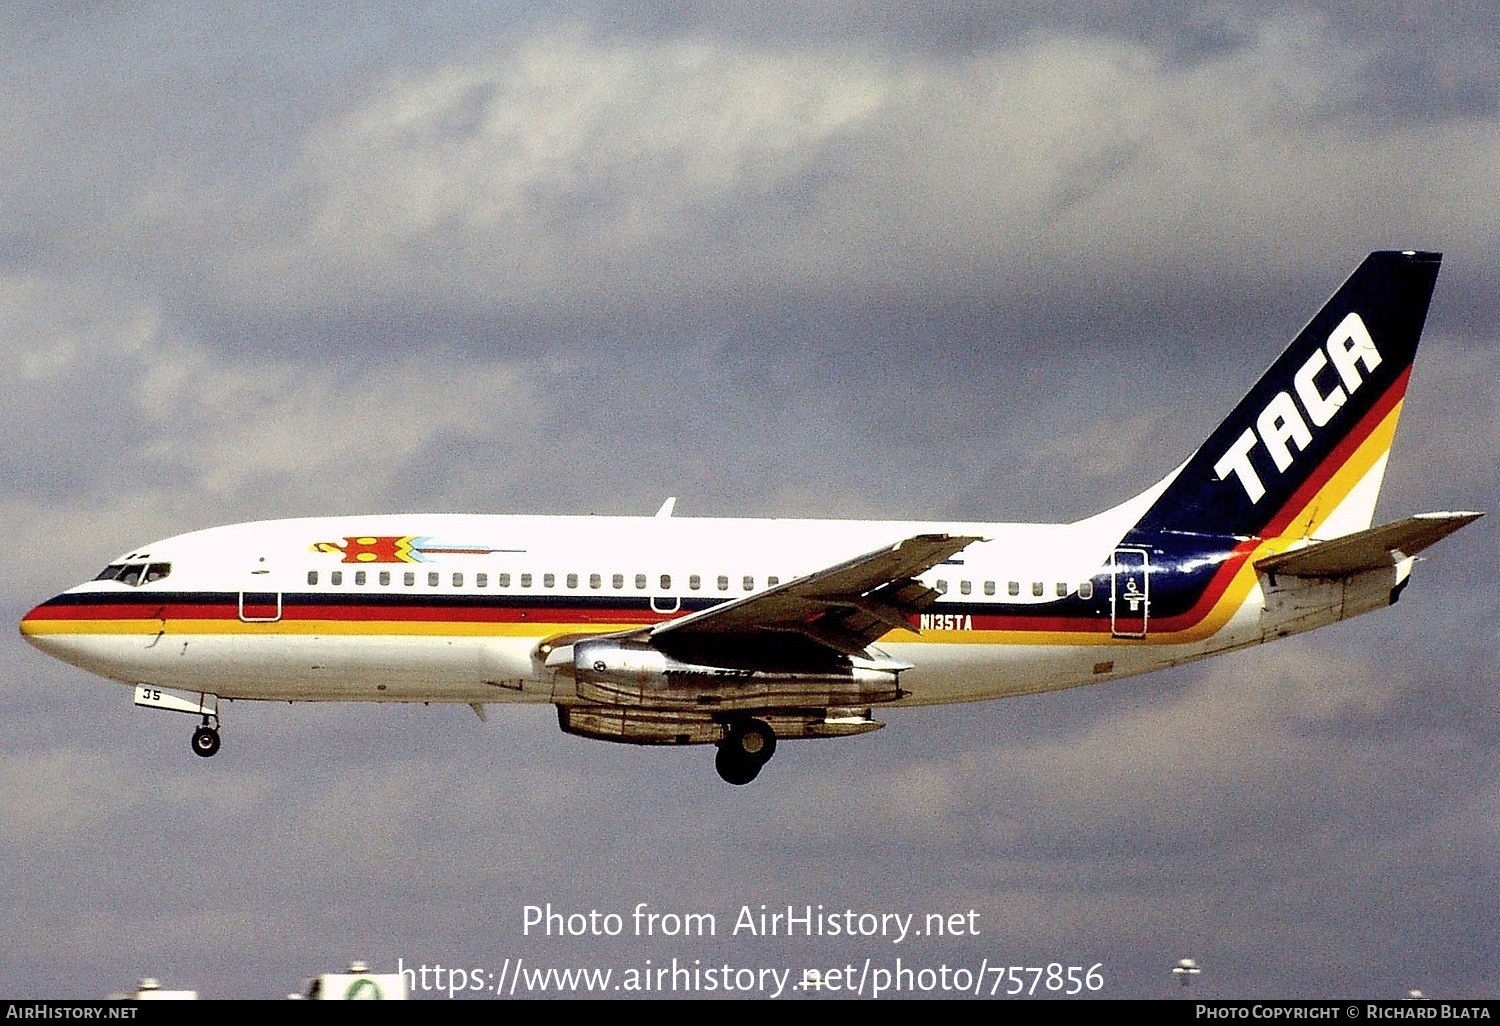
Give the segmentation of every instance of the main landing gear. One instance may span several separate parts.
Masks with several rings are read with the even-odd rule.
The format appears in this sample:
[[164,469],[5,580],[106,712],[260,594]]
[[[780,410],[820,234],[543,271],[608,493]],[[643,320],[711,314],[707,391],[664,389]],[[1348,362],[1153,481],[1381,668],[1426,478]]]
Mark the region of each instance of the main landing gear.
[[737,786],[747,784],[756,778],[761,769],[774,753],[776,746],[776,734],[768,724],[759,719],[749,718],[730,723],[724,738],[719,743],[715,763],[719,775],[727,782]]

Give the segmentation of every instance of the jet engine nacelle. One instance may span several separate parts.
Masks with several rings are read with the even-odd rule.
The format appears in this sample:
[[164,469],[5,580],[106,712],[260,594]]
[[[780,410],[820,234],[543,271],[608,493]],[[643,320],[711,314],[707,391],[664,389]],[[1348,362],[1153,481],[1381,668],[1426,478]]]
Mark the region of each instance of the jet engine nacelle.
[[626,706],[687,706],[707,710],[860,706],[892,701],[902,696],[897,675],[911,665],[880,657],[846,656],[824,651],[816,660],[759,663],[726,657],[714,660],[668,653],[643,640],[605,638],[577,641],[572,647],[571,668],[580,700]]

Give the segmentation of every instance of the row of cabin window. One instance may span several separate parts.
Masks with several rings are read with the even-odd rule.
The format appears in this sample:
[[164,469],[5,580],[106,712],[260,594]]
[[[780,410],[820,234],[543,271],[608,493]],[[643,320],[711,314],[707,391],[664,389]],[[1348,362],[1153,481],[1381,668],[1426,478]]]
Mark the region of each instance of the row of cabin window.
[[[369,570],[353,570],[353,583],[359,587],[369,584]],[[1083,581],[1078,588],[1079,597],[1086,600],[1093,597],[1093,581]],[[495,575],[498,589],[511,588],[512,575],[507,571]],[[485,572],[474,573],[474,587],[483,589],[489,586],[489,574]],[[329,585],[340,586],[344,584],[344,570],[329,571]],[[637,591],[646,591],[648,580],[647,574],[637,573],[632,581]],[[426,584],[430,587],[440,587],[442,575],[437,571],[427,571]],[[383,570],[376,573],[379,586],[391,586],[393,576],[391,571]],[[520,588],[533,587],[534,575],[530,572],[517,574]],[[603,587],[602,574],[593,573],[588,576],[588,588],[597,590]],[[541,587],[549,589],[556,587],[556,574],[545,573],[541,575]],[[625,574],[616,573],[611,576],[611,587],[616,590],[624,590]],[[412,587],[417,584],[417,572],[405,571],[402,575],[403,586]],[[1009,580],[1006,593],[1012,597],[1021,595],[1021,582]],[[728,591],[730,587],[729,575],[718,575],[715,582],[719,591]],[[997,592],[996,581],[983,581],[982,586],[983,595],[994,596]],[[1037,598],[1045,595],[1045,582],[1031,582],[1031,594]],[[701,575],[693,574],[688,577],[689,590],[702,590]],[[565,576],[566,587],[573,590],[579,587],[579,574],[571,573]],[[745,593],[755,590],[754,576],[746,575],[740,580]],[[972,581],[960,580],[958,590],[961,595],[973,594]],[[1066,582],[1057,582],[1055,586],[1056,597],[1063,598],[1070,593]],[[451,576],[452,587],[464,587],[464,572],[453,572]],[[660,589],[666,591],[672,588],[672,575],[662,574],[659,580]],[[319,583],[320,571],[311,569],[307,574],[307,585],[315,586]],[[946,580],[940,579],[935,582],[937,592],[946,594],[950,588]],[[766,578],[766,587],[773,587],[779,583],[779,576],[771,575]]]
[[[1093,581],[1082,581],[1078,588],[1079,598],[1086,600],[1091,599],[1093,595]],[[1044,597],[1046,593],[1046,582],[1032,581],[1030,586],[1032,597]],[[1059,598],[1066,598],[1071,591],[1067,582],[1056,582],[1055,587],[1055,595]],[[1021,594],[1021,582],[1012,580],[1006,583],[1006,589],[1009,596],[1015,597]],[[982,593],[987,596],[994,596],[997,592],[996,581],[988,580],[982,583]],[[969,595],[973,593],[973,581],[962,580],[957,583],[960,595]],[[950,588],[946,580],[940,579],[935,582],[935,589],[942,594],[946,594]]]
[[[352,571],[353,584],[361,586],[369,584],[371,572],[364,570]],[[495,575],[497,588],[508,589],[512,584],[512,573],[502,572]],[[391,586],[393,577],[392,571],[382,570],[375,574],[379,586]],[[516,575],[520,588],[532,588],[535,575],[527,572]],[[473,577],[474,587],[488,588],[490,574],[478,571]],[[637,591],[646,591],[648,583],[647,574],[634,574],[633,584]],[[328,573],[329,584],[335,586],[344,585],[344,571],[336,570]],[[603,575],[594,573],[588,575],[588,587],[595,590],[603,588]],[[610,583],[613,590],[625,589],[625,574],[616,573],[611,576]],[[442,575],[437,571],[427,571],[426,586],[440,587]],[[556,587],[556,575],[552,573],[540,574],[542,588],[549,589]],[[414,571],[403,571],[402,584],[407,587],[416,586],[418,574]],[[564,577],[567,589],[578,589],[581,575],[571,572]],[[730,576],[720,574],[716,579],[717,591],[730,591]],[[741,587],[746,593],[755,590],[755,579],[750,574],[741,577]],[[702,588],[702,576],[694,574],[688,576],[688,589],[696,591]],[[451,585],[456,588],[464,587],[464,572],[452,572]],[[310,570],[307,574],[307,585],[317,586],[320,579],[320,570]],[[660,590],[671,590],[672,575],[662,574],[659,580]],[[779,584],[779,576],[771,575],[766,578],[766,587]]]

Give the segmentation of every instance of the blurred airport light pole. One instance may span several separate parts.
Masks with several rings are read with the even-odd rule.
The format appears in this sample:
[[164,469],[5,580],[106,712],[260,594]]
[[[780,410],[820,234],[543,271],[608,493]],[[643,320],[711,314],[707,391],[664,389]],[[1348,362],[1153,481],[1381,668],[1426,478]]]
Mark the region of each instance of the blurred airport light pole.
[[1197,966],[1195,960],[1190,958],[1182,958],[1172,970],[1173,974],[1178,976],[1183,987],[1187,987],[1194,976],[1201,974],[1201,968]]

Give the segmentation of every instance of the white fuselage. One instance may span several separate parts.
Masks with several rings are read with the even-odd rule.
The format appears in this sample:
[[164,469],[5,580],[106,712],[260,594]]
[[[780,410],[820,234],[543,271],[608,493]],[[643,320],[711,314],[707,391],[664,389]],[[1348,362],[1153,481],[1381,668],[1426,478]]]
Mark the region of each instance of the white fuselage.
[[[423,514],[301,519],[236,525],[181,535],[126,554],[113,565],[169,568],[158,581],[95,580],[64,593],[90,602],[76,618],[29,621],[32,643],[87,670],[133,685],[143,683],[240,699],[570,703],[571,680],[544,667],[546,648],[563,639],[627,629],[756,592],[919,533],[969,534],[983,538],[920,579],[943,594],[906,630],[893,630],[878,642],[879,651],[914,666],[902,676],[903,705],[974,701],[1071,686],[1153,670],[1285,633],[1267,621],[1261,583],[1247,559],[1199,613],[1164,630],[1145,620],[1127,632],[1111,629],[1110,614],[1128,597],[1111,576],[1111,555],[1150,492],[1101,516],[1069,525],[1038,525],[655,517],[562,517]],[[1080,595],[1092,598],[1099,615],[1068,626],[1030,621],[1026,613]],[[1314,617],[1319,624],[1345,614],[1330,607]],[[1171,567],[1151,567],[1158,590]]]

